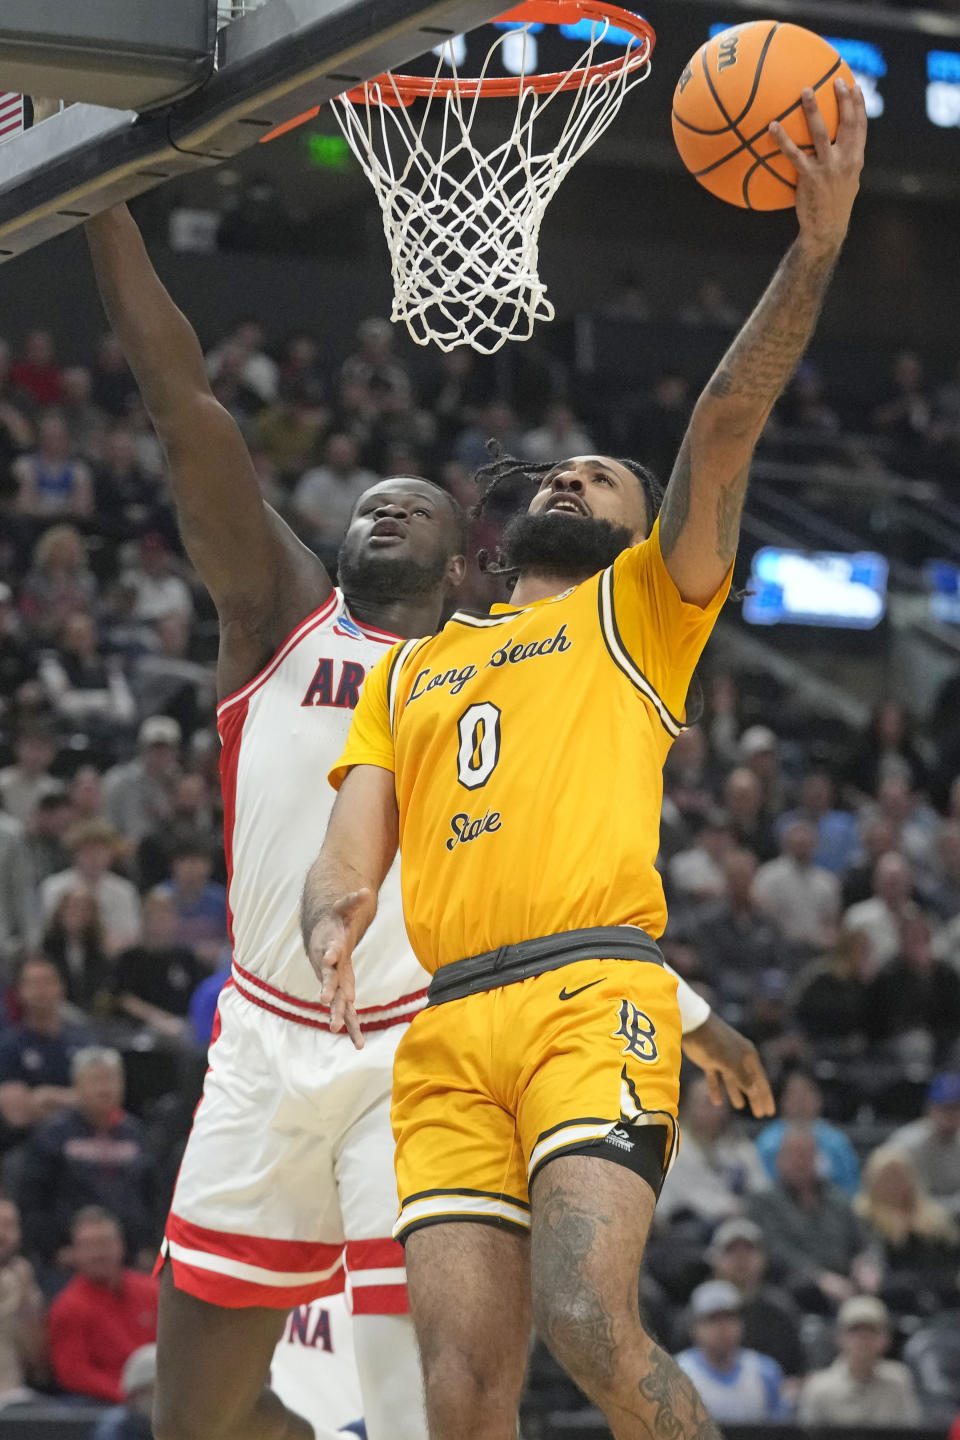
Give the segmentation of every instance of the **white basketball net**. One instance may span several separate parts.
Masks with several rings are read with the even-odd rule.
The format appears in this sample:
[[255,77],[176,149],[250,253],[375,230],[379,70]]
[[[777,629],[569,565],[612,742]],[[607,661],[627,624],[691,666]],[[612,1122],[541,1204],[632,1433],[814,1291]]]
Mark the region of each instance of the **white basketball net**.
[[[613,72],[599,76],[588,73],[610,23],[596,21],[584,53],[562,78],[582,69],[587,72],[575,88],[540,94],[526,86],[516,98],[473,96],[436,91],[410,105],[378,103],[382,95],[399,103],[400,95],[391,76],[393,95],[373,82],[363,87],[364,98],[355,102],[344,95],[331,102],[342,131],[375,190],[381,206],[394,283],[393,322],[403,320],[415,342],[449,351],[466,343],[484,354],[495,353],[508,339],[529,340],[537,320],[550,321],[555,313],[538,273],[539,232],[545,210],[567,173],[612,123],[626,94],[650,74],[649,41],[634,40]],[[517,106],[509,134],[492,149],[480,150],[471,133],[481,100],[499,118]],[[558,138],[536,149],[535,124],[548,108],[566,101],[569,107]],[[497,52],[515,30],[502,33],[488,51],[480,78],[482,83]],[[435,86],[446,66],[456,70],[450,45],[445,45],[430,86]],[[528,27],[523,26],[522,73],[526,75]]]

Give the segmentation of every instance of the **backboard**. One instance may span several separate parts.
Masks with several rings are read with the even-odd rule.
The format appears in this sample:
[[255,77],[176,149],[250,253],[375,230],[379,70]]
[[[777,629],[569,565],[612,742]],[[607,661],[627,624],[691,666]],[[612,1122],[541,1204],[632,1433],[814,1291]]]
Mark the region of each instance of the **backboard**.
[[191,170],[214,165],[256,144],[263,135],[308,109],[389,68],[400,66],[449,38],[488,22],[504,8],[504,0],[270,0],[230,21],[218,32],[216,68],[202,87],[176,106],[145,115],[86,104],[74,104],[0,145],[0,264],[121,200],[127,200]]

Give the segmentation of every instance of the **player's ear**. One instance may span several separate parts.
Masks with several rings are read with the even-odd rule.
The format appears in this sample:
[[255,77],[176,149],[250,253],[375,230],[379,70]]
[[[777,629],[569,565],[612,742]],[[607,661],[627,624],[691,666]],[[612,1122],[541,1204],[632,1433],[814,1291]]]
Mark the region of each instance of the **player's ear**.
[[449,561],[446,572],[446,586],[448,591],[457,589],[462,584],[466,574],[467,564],[465,555],[455,555]]

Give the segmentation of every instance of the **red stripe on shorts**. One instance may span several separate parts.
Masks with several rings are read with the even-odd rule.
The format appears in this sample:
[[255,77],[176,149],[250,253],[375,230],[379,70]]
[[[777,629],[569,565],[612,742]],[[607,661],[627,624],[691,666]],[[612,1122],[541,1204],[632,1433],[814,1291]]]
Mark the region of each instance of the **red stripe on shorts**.
[[353,1315],[401,1315],[410,1313],[410,1306],[406,1284],[392,1284],[375,1286],[358,1286],[352,1290],[350,1310]]
[[376,1239],[348,1241],[346,1245],[346,1266],[349,1273],[364,1270],[394,1268],[405,1269],[404,1251],[400,1243],[390,1238],[378,1238]]
[[[167,1222],[164,1249],[168,1254],[170,1243],[211,1257],[255,1267],[264,1272],[262,1277],[228,1275],[183,1256],[170,1255],[176,1287],[211,1303],[231,1308],[259,1306],[286,1308],[343,1291],[345,1282],[342,1245],[277,1239],[218,1231],[197,1225],[170,1213]],[[288,1276],[303,1273],[303,1283],[287,1281],[277,1285],[271,1275],[279,1272]],[[315,1272],[333,1270],[329,1276],[318,1279]]]

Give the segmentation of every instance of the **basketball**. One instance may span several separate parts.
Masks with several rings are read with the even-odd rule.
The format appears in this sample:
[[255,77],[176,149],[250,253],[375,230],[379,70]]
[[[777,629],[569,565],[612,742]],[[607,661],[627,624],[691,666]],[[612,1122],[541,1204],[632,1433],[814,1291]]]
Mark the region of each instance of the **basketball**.
[[771,121],[778,120],[795,143],[808,152],[814,149],[801,101],[803,87],[813,87],[831,140],[836,138],[839,117],[834,81],[839,74],[852,89],[855,82],[851,69],[828,42],[806,28],[765,19],[722,30],[699,49],[683,71],[674,94],[672,120],[674,137],[684,165],[707,190],[729,203],[753,210],[772,210],[793,206],[797,170],[780,150],[767,129]]

